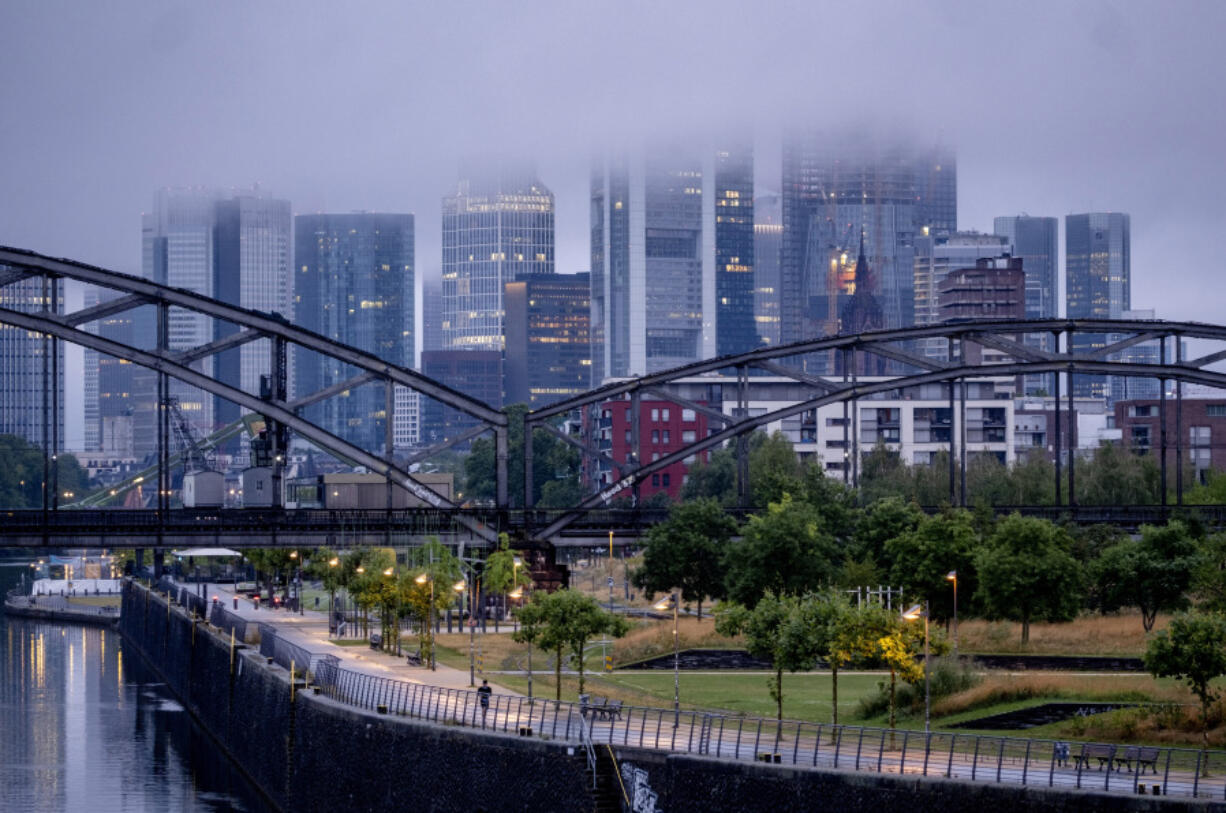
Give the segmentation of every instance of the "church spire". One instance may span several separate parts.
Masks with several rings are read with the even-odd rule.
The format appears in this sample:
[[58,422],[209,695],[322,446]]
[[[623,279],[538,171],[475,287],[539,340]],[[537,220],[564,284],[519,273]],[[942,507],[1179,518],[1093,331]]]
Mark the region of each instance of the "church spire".
[[862,228],[860,236],[859,247],[855,270],[855,277],[856,291],[859,292],[864,284],[867,284],[867,276],[868,272],[867,261],[864,251],[864,231]]

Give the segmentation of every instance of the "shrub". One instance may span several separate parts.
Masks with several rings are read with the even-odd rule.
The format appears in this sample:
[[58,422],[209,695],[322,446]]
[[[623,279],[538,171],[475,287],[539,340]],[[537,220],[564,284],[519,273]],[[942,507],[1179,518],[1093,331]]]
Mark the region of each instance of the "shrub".
[[[981,674],[975,670],[970,659],[963,657],[940,657],[932,659],[929,680],[930,697],[933,701],[969,690],[979,684],[983,679]],[[925,701],[924,683],[920,682],[915,684],[903,683],[896,688],[897,706],[906,711],[922,713]],[[889,707],[888,686],[884,681],[878,684],[878,692],[867,695],[859,700],[858,715],[862,718],[868,718],[885,712]]]

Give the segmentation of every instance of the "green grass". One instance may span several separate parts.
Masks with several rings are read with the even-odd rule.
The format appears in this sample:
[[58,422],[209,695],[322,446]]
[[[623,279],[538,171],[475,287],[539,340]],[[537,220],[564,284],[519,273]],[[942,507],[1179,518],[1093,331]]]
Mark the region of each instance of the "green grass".
[[70,597],[67,603],[77,605],[103,607],[121,607],[121,596],[115,595],[106,596]]
[[333,639],[330,641],[333,645],[345,647],[361,647],[369,645],[368,639],[362,638],[358,638],[356,639]]

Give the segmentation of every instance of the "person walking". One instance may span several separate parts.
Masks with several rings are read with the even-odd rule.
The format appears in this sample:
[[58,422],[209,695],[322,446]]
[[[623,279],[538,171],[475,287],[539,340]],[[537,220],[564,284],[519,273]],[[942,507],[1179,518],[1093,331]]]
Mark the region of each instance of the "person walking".
[[482,685],[477,690],[479,697],[479,702],[482,713],[482,724],[484,725],[487,712],[489,707],[490,697],[492,693],[492,689],[489,685],[487,680],[483,679]]

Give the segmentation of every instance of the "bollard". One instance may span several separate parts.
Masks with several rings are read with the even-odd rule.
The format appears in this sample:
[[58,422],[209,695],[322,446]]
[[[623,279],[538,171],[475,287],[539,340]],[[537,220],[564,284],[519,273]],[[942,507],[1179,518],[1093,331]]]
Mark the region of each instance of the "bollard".
[[1152,784],[1152,795],[1157,796],[1163,795],[1161,793],[1161,784]]
[[233,608],[236,612],[238,609],[238,598],[236,594],[233,598]]

